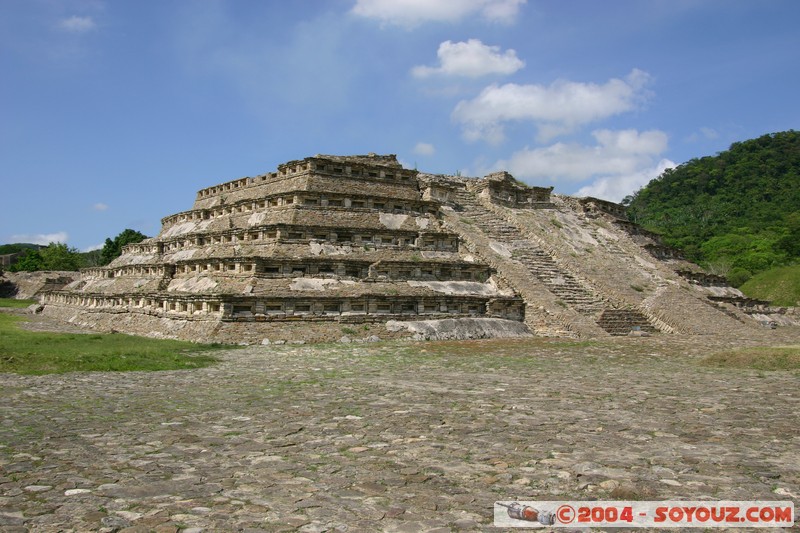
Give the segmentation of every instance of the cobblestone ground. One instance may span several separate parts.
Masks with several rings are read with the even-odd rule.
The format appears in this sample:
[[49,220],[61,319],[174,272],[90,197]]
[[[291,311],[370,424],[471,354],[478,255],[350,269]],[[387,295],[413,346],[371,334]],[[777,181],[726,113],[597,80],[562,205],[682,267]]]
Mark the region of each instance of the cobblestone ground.
[[[800,493],[800,373],[711,369],[698,364],[699,359],[726,344],[712,339],[662,335],[649,338],[624,338],[585,343],[549,340],[252,347],[224,352],[220,364],[201,370],[147,373],[77,373],[36,377],[0,375],[0,530],[7,531],[408,531],[491,530],[493,501],[513,499],[670,499],[797,500]],[[799,343],[798,330],[777,330],[772,344]],[[735,345],[755,343],[737,338]]]

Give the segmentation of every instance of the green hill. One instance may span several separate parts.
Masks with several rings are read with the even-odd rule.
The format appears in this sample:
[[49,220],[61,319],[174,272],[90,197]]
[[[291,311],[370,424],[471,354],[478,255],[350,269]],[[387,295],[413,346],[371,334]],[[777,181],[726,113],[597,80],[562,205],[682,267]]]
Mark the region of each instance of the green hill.
[[791,265],[793,266],[777,267],[755,275],[740,287],[743,293],[752,298],[770,300],[773,304],[783,306],[800,306],[800,265]]
[[28,250],[38,250],[43,247],[35,244],[27,243],[15,243],[11,244],[4,244],[0,245],[0,255],[19,253]]
[[684,250],[689,258],[720,274],[727,275],[734,285],[740,285],[754,274],[795,262],[800,258],[800,132],[790,130],[736,143],[717,155],[691,160],[674,169],[668,170],[623,202],[627,205],[630,219],[662,235],[665,243]]

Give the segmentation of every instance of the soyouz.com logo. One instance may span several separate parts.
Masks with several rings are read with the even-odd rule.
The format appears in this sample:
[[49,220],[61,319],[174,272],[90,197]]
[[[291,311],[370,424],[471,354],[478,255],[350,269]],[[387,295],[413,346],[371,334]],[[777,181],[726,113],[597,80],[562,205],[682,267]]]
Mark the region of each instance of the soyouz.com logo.
[[790,527],[794,525],[794,503],[789,501],[673,501],[496,501],[494,507],[494,525],[500,527],[658,527],[699,527],[703,528],[718,527]]

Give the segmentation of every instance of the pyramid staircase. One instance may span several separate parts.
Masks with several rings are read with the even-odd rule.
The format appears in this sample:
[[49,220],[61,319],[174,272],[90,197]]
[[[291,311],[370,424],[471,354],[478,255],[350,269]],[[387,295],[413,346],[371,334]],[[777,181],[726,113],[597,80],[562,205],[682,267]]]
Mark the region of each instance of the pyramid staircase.
[[481,205],[475,194],[465,189],[459,189],[456,193],[456,203],[464,214],[490,239],[504,245],[512,252],[512,259],[524,265],[526,269],[566,306],[572,308],[581,315],[591,317],[603,330],[612,335],[626,335],[633,330],[652,332],[657,331],[642,313],[634,309],[607,309],[602,300],[590,289],[581,284],[575,277],[558,265],[551,255],[531,241],[520,229],[504,220],[496,213]]

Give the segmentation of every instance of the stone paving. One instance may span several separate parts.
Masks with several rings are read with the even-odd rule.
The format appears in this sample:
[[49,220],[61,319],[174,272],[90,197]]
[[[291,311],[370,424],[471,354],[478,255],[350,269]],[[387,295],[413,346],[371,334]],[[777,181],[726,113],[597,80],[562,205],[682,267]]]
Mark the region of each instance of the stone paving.
[[[198,532],[203,531],[390,531],[402,532],[491,531],[493,501],[515,499],[672,499],[795,500],[800,496],[800,373],[713,369],[697,364],[702,357],[727,345],[763,343],[763,339],[722,341],[707,337],[658,336],[583,342],[549,340],[253,346],[221,353],[222,362],[207,369],[148,373],[76,373],[35,377],[0,374],[0,531]],[[799,344],[800,330],[787,328],[771,332],[773,344]]]

